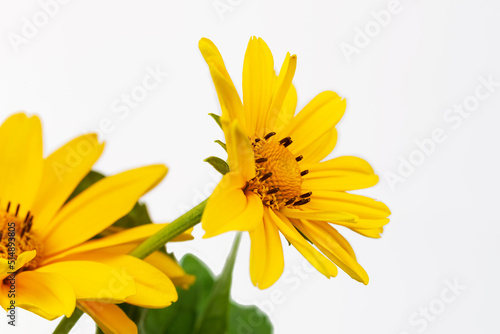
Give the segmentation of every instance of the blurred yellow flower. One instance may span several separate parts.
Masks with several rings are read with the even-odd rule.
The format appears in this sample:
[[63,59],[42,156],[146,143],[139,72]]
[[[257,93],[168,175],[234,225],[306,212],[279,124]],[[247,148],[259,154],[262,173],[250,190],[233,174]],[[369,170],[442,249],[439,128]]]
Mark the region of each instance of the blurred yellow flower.
[[[41,125],[38,116],[28,117],[22,112],[8,118],[0,127],[0,305],[6,310],[12,303],[51,321],[62,315],[71,316],[76,306],[89,313],[106,333],[137,333],[136,326],[116,304],[125,302],[136,305],[153,308],[163,308],[177,300],[177,293],[172,281],[184,287],[192,283],[193,278],[188,275],[167,255],[159,252],[153,254],[144,261],[125,254],[148,237],[162,228],[165,224],[150,224],[126,230],[98,239],[87,241],[107,228],[130,211],[139,198],[159,183],[167,173],[167,168],[161,164],[135,169],[102,179],[65,204],[69,196],[101,155],[104,145],[99,143],[96,135],[84,135],[71,141],[47,157],[43,158]],[[190,234],[180,235],[179,240],[191,239]]]
[[243,68],[243,102],[240,97],[226,69],[221,55],[216,47],[210,40],[203,38],[199,44],[201,52],[208,65],[219,99],[222,111],[221,121],[226,140],[230,172],[225,175],[208,201],[202,220],[202,225],[206,233],[205,237],[210,237],[229,231],[249,231],[251,240],[250,273],[253,284],[263,289],[273,285],[283,272],[284,262],[280,233],[318,270],[327,277],[336,276],[338,271],[336,264],[353,278],[367,285],[369,276],[357,261],[353,250],[346,240],[331,224],[344,226],[362,235],[375,238],[379,237],[390,213],[386,205],[367,197],[351,194],[345,191],[371,187],[379,181],[368,163],[360,158],[347,156],[321,162],[335,147],[337,136],[335,126],[344,114],[346,102],[334,92],[326,91],[319,94],[296,115],[297,94],[292,82],[296,67],[296,56],[287,54],[280,71],[276,76],[272,53],[261,38],[251,38],[246,51]]

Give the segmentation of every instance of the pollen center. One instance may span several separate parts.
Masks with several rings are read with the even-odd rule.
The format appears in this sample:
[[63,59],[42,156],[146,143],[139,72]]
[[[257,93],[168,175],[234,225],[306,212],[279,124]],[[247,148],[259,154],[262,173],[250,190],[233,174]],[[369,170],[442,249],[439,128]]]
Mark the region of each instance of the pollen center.
[[302,175],[306,175],[308,171],[301,171],[298,163],[302,158],[302,156],[295,157],[287,147],[292,144],[291,138],[287,137],[277,141],[274,131],[261,138],[253,138],[252,143],[255,157],[256,175],[252,180],[248,181],[245,190],[255,192],[261,199],[264,204],[277,210],[286,206],[296,206],[308,203],[310,194],[301,194]]
[[[12,209],[10,201],[6,209],[0,207],[0,258],[16,261],[20,254],[27,251],[36,250],[40,253],[39,245],[36,237],[32,230],[32,226],[34,217],[28,212],[25,217],[19,217],[19,205]],[[23,267],[20,270],[33,269],[37,267],[37,256]]]

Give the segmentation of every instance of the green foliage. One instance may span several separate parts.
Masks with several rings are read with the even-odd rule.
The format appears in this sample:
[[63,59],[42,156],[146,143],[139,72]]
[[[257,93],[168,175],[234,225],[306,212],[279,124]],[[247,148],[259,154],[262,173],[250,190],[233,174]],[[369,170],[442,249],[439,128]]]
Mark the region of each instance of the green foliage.
[[213,156],[212,156],[204,160],[204,161],[209,163],[211,165],[219,172],[223,175],[224,175],[229,172],[229,167],[227,163],[223,160],[217,157]]
[[[221,117],[218,115],[211,113],[208,114],[214,119],[221,129],[222,129]],[[215,142],[219,144],[225,151],[227,151],[226,144],[219,140],[215,140]]]
[[214,119],[221,129],[222,129],[222,125],[221,123],[220,116],[212,113],[207,114],[212,117]]
[[72,193],[67,200],[66,203],[68,202],[88,188],[95,183],[106,177],[102,174],[94,171],[90,171],[79,184]]
[[230,290],[232,282],[232,275],[237,252],[241,237],[241,233],[238,233],[235,240],[229,256],[221,274],[215,282],[213,286],[206,306],[198,318],[196,324],[194,334],[212,334],[225,333],[228,326],[230,302]]
[[215,140],[214,142],[218,144],[227,152],[227,148],[226,144],[219,140]]
[[[230,300],[229,294],[233,264],[226,265],[222,275],[216,281],[213,274],[204,263],[193,255],[187,253],[180,262],[186,272],[196,276],[196,281],[188,291],[178,288],[179,300],[169,307],[162,309],[150,309],[143,324],[144,331],[140,334],[192,334],[196,333],[211,334],[270,334],[274,331],[268,317],[254,306],[244,306]],[[206,309],[215,309],[210,312]]]

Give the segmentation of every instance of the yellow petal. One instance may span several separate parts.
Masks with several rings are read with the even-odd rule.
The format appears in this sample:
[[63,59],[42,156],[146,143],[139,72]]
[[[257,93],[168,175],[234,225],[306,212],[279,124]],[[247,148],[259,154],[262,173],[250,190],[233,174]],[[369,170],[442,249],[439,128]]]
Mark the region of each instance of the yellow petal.
[[307,208],[313,210],[327,210],[336,211],[336,210],[350,213],[359,217],[359,218],[380,219],[385,218],[391,214],[389,208],[383,203],[368,197],[343,192],[319,190],[315,190],[311,196],[311,201],[307,204]]
[[[317,221],[308,221],[308,223],[319,229],[325,233],[328,237],[328,239],[337,244],[344,249],[344,251],[348,253],[352,258],[356,259],[355,253],[352,247],[348,241],[333,227],[329,223],[325,222]],[[294,225],[297,220],[293,220]]]
[[252,179],[255,175],[255,156],[250,141],[247,136],[240,127],[238,121],[235,121],[230,124],[223,120],[222,125],[225,134],[228,157],[228,164],[231,171],[238,172],[245,181]]
[[[341,238],[343,245],[338,242],[339,238],[339,233],[326,223],[322,224],[313,224],[305,220],[298,220],[295,225],[317,247],[331,260],[354,279],[367,285],[369,279],[367,273],[351,254],[344,249],[346,243],[348,242]],[[352,249],[349,244],[349,248],[352,252]]]
[[[164,224],[148,224],[127,229],[122,231],[102,238],[91,240],[52,256],[44,257],[42,264],[50,263],[54,261],[77,253],[81,253],[93,250],[103,249],[125,244],[138,244],[165,227],[168,223]],[[190,229],[169,242],[189,240],[194,239],[190,233]]]
[[[158,269],[166,275],[172,282],[176,286],[186,289],[194,283],[195,277],[184,272],[184,271],[176,261],[169,256],[162,252],[158,251],[148,256],[144,260]],[[63,261],[79,260],[88,258],[89,254],[94,254],[103,253],[115,255],[122,255],[127,254],[139,245],[139,242],[131,242],[129,243],[125,243],[113,245],[111,244],[104,247],[85,251],[84,251],[82,247],[81,252],[65,252],[63,255],[52,258],[48,261],[44,261],[43,265],[53,262],[54,260]]]
[[288,217],[298,219],[315,220],[329,222],[333,223],[337,225],[344,226],[353,229],[370,229],[379,228],[385,225],[390,221],[386,218],[376,219],[371,218],[365,219],[360,218],[350,213],[345,212],[322,210],[315,211],[311,210],[298,210],[283,208],[280,212]]
[[247,132],[249,136],[257,135],[262,136],[262,131],[267,131],[266,127],[268,114],[271,104],[273,96],[274,84],[276,77],[274,69],[274,62],[272,54],[266,43],[260,38],[252,37],[249,41],[245,55],[243,69],[243,103],[247,120]]
[[313,169],[316,172],[328,172],[334,170],[340,172],[349,172],[363,174],[375,174],[373,169],[368,162],[363,159],[357,157],[351,156],[344,156],[336,158],[324,162],[318,163],[307,163],[301,164],[301,167],[305,168],[310,170],[310,173]]
[[[263,135],[272,131],[279,131],[275,126],[277,121],[279,125],[288,123],[290,119],[288,119],[289,114],[288,110],[282,111],[283,104],[288,94],[296,68],[297,59],[296,55],[290,56],[288,52],[281,69],[276,83],[274,89],[271,105],[268,113],[264,131],[260,133]],[[279,117],[284,117],[285,119],[278,121]]]
[[[31,271],[25,271],[16,275],[15,280],[16,287],[15,290],[15,305],[38,315],[48,320],[53,320],[63,315],[70,317],[75,309],[76,298],[72,287],[64,278],[59,275],[51,273],[43,273]],[[10,288],[9,280],[5,280],[1,287],[0,295],[7,296]],[[6,302],[9,302],[9,298],[1,298],[3,309],[7,307]]]
[[[349,228],[355,232],[367,237],[374,238],[380,238],[382,233],[383,233],[383,227],[379,227],[377,228],[365,229],[353,228]],[[387,222],[389,221],[387,218]]]
[[291,223],[288,218],[279,212],[276,212],[270,209],[267,209],[268,218],[273,221],[291,244],[320,272],[327,277],[332,277],[337,275],[338,271],[337,267],[329,260],[312,246],[308,241],[304,239]]
[[[303,155],[305,162],[316,162],[311,159],[311,156],[319,156],[318,150],[323,155],[325,151],[321,149],[325,143],[335,142],[336,137],[336,133],[332,130],[344,114],[346,106],[346,101],[333,92],[329,91],[325,91],[318,95],[302,109],[297,116],[293,118],[289,124],[284,129],[280,135],[282,137],[290,136],[294,143],[288,148],[296,155]],[[318,146],[318,141],[322,141],[322,146]],[[333,149],[329,144],[328,148]]]
[[258,225],[255,229],[249,232],[251,241],[250,264],[250,275],[253,284],[261,289],[267,289],[277,281],[283,272],[284,268],[284,259],[282,245],[278,229],[274,223],[265,214],[263,223]]
[[136,287],[133,279],[127,271],[118,269],[101,263],[90,261],[66,261],[64,262],[58,262],[37,268],[35,271],[41,273],[52,273],[57,274],[62,277],[71,284],[78,300],[97,301],[115,303],[125,302],[127,298],[136,293]]
[[184,289],[188,289],[195,281],[195,276],[187,274],[184,270],[173,258],[162,252],[157,251],[153,253],[143,260],[152,265],[161,271],[170,278],[174,285],[180,287]]
[[282,129],[286,127],[294,116],[295,114],[297,103],[297,93],[295,88],[293,84],[290,84],[290,86],[283,102],[281,109],[274,125],[275,132],[280,133]]
[[10,201],[12,209],[20,205],[19,215],[24,217],[31,207],[36,196],[42,175],[43,154],[42,141],[42,132],[39,118],[35,116],[28,118],[24,113],[19,113],[8,118],[0,127],[0,205],[5,209]]
[[167,168],[162,165],[155,165],[127,171],[111,177],[107,177],[91,186],[64,206],[57,214],[52,223],[52,228],[44,241],[44,251],[46,256],[59,252],[89,239],[111,225],[130,211],[140,197],[160,182],[166,174]]
[[354,190],[366,188],[373,186],[378,182],[378,177],[374,174],[373,170],[367,162],[359,158],[346,156],[318,163],[301,164],[301,170],[307,170],[310,172],[302,178],[302,189],[314,192],[317,190],[328,190],[339,191]]
[[307,147],[307,152],[302,153],[298,154],[303,156],[302,163],[319,162],[328,156],[332,152],[336,145],[337,141],[337,132],[335,128],[331,128],[331,130],[326,132],[321,136],[317,138],[314,142],[309,144]]
[[327,209],[317,210],[310,210],[310,207],[304,208],[309,204],[305,204],[303,209],[292,209],[284,207],[280,211],[281,213],[290,218],[301,219],[313,220],[328,221],[333,221],[339,223],[348,224],[345,226],[356,226],[359,219],[356,215],[349,213],[340,211],[336,211]]
[[207,64],[212,64],[225,79],[229,82],[234,85],[228,73],[226,68],[222,57],[219,51],[215,45],[212,41],[206,38],[202,38],[199,42],[199,48]]
[[0,281],[2,280],[10,274],[7,273],[14,272],[15,272],[23,267],[28,263],[35,258],[36,254],[36,250],[31,250],[33,251],[28,251],[20,253],[18,256],[15,262],[13,270],[12,268],[11,270],[8,259],[2,258],[0,258]]
[[88,314],[105,334],[138,334],[138,329],[134,322],[130,320],[123,310],[120,309],[117,305],[95,302],[87,302],[79,301],[78,306],[81,310]]
[[43,169],[43,176],[37,196],[31,210],[36,218],[34,227],[39,235],[43,237],[47,231],[46,229],[51,220],[80,182],[88,173],[103,151],[104,144],[99,144],[96,134],[88,134],[76,138],[71,141],[53,153],[44,160]]
[[208,63],[210,71],[218,97],[222,112],[222,120],[226,120],[230,122],[238,120],[244,132],[247,133],[243,105],[236,89],[233,84],[224,74],[220,72],[216,64],[212,63]]
[[128,303],[149,308],[163,308],[178,300],[177,292],[171,280],[163,273],[151,265],[137,258],[127,255],[107,253],[106,251],[98,250],[72,256],[71,259],[83,261],[84,260],[98,262],[103,264],[111,268],[117,273],[123,273],[123,275],[131,277],[135,283],[136,293],[127,296],[126,301]]
[[229,231],[248,231],[253,229],[262,221],[263,207],[261,200],[257,195],[250,193],[247,195],[240,189],[244,186],[244,182],[238,174],[234,173],[228,173],[222,179],[209,199],[202,218],[202,226],[206,233],[204,238],[211,237]]
[[[233,196],[240,196],[240,194],[235,192],[227,193],[222,197],[218,197],[215,201],[206,217],[202,222],[202,226],[206,233],[202,238],[209,238],[230,231],[249,231],[254,229],[258,224],[262,222],[263,216],[263,205],[259,197],[253,193],[249,193],[244,195],[244,202],[243,202],[239,198],[237,203],[235,198],[230,198]],[[238,214],[234,215],[235,211],[231,210],[229,216],[226,212],[220,211],[216,212],[214,208],[216,207],[220,207],[222,202],[226,203],[229,207],[233,202],[239,206],[243,203],[244,208]]]

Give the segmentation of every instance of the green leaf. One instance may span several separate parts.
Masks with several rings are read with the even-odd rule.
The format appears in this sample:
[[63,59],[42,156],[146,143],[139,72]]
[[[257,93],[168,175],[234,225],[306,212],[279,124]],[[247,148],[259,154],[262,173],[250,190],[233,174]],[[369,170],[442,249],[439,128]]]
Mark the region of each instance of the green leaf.
[[232,248],[221,274],[216,281],[213,287],[206,306],[203,312],[197,320],[195,328],[194,334],[215,334],[226,333],[229,321],[230,297],[230,292],[232,281],[232,276],[237,252],[241,238],[241,233],[238,233],[233,244]]
[[209,163],[211,165],[219,172],[223,175],[224,175],[229,172],[229,167],[227,163],[223,160],[217,157],[213,156],[212,156],[204,160],[204,161]]
[[245,306],[232,302],[230,309],[230,319],[229,323],[228,334],[239,334],[243,333],[250,334],[269,334],[273,332],[273,327],[267,316],[255,306]]
[[187,253],[180,262],[186,273],[196,276],[196,282],[187,290],[177,289],[179,297],[177,302],[167,308],[161,309],[153,309],[149,310],[144,323],[145,333],[172,334],[192,334],[197,316],[203,311],[214,283],[213,274],[200,260],[193,255]]
[[227,153],[227,149],[226,144],[219,140],[216,140],[213,142],[218,143]]
[[220,116],[212,113],[207,114],[209,115],[214,119],[221,129],[222,129],[222,125],[221,123]]
[[71,195],[69,197],[66,202],[66,203],[78,195],[91,186],[105,177],[103,174],[94,171],[90,171],[83,179],[75,189]]
[[117,226],[127,228],[153,223],[150,218],[146,205],[141,203],[136,203],[132,210],[126,215],[113,224],[113,226]]
[[[195,325],[202,316],[206,319],[206,309],[215,307],[212,302],[216,283],[213,274],[203,262],[193,255],[187,253],[180,262],[186,273],[196,276],[196,281],[189,290],[177,289],[179,296],[179,300],[169,307],[162,309],[153,309],[149,310],[145,320],[143,329],[139,328],[139,334],[194,334]],[[221,303],[229,303],[227,314],[219,318],[220,321],[226,321],[227,328],[221,332],[216,331],[224,326],[215,324],[213,329],[209,329],[206,333],[229,334],[273,334],[273,328],[267,316],[254,306],[243,306],[229,300],[227,293],[227,301],[220,300]],[[226,277],[226,283],[229,268],[227,263],[224,270]],[[229,292],[230,284],[223,289]]]

